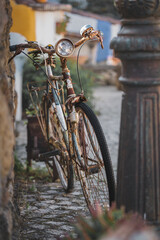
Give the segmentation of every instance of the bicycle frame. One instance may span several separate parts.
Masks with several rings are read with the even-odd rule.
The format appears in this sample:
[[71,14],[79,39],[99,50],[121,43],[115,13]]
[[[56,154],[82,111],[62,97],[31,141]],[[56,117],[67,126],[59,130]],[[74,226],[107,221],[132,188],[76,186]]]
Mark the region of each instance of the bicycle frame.
[[[52,109],[56,108],[56,113],[60,122],[63,134],[68,153],[72,155],[72,159],[73,159],[74,153],[73,148],[74,148],[80,165],[82,166],[81,157],[79,153],[78,145],[76,139],[76,130],[78,121],[78,117],[75,108],[75,103],[86,100],[83,94],[81,94],[78,96],[75,94],[70,73],[70,71],[67,66],[67,59],[63,58],[60,58],[61,62],[62,72],[63,77],[62,81],[64,81],[66,85],[67,93],[67,99],[66,103],[68,111],[67,122],[68,122],[68,126],[67,126],[61,106],[60,99],[58,95],[58,86],[57,81],[52,72],[51,65],[47,63],[47,72],[51,82],[50,84],[47,80],[47,96],[49,93],[49,87],[51,84],[52,88],[53,101],[50,105],[54,108]],[[48,132],[49,125],[49,113],[47,113],[47,130]],[[47,135],[49,139],[48,133],[47,134]]]

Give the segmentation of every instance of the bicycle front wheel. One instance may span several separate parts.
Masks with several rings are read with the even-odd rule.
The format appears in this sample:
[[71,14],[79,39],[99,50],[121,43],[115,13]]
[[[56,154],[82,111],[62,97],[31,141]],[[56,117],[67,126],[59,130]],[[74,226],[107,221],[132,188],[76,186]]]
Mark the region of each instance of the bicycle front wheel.
[[[52,105],[49,109],[49,130],[48,128],[49,134],[49,141],[52,145],[54,149],[58,149],[59,151],[59,155],[54,156],[53,159],[58,174],[62,185],[65,191],[68,192],[72,191],[74,187],[74,179],[72,162],[69,156],[69,154],[67,146],[67,126],[65,123],[65,118],[63,114],[63,111],[61,111],[61,119],[59,118],[57,114],[57,110],[55,110]],[[61,105],[59,105],[59,108],[61,108]]]
[[78,161],[76,161],[76,168],[86,202],[89,208],[95,208],[96,204],[98,204],[103,207],[109,207],[115,199],[115,183],[113,171],[110,156],[105,138],[100,124],[96,116],[87,104],[83,103],[78,103],[76,106],[76,111],[78,115],[77,141],[79,154],[77,154]]

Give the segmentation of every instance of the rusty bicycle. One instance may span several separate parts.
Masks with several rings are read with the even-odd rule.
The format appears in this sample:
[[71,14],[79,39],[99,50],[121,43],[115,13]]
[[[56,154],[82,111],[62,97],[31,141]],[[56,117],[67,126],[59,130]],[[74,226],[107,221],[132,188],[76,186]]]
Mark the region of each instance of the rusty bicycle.
[[[74,187],[75,176],[79,179],[87,205],[89,209],[94,208],[95,204],[98,203],[102,206],[107,206],[108,208],[115,199],[115,184],[113,171],[108,148],[101,126],[95,114],[89,106],[85,103],[86,99],[83,91],[78,95],[76,95],[73,86],[70,71],[67,66],[67,58],[73,54],[74,49],[81,46],[90,40],[98,40],[103,48],[103,40],[100,31],[95,31],[91,25],[85,25],[80,31],[82,38],[74,44],[71,40],[64,38],[60,39],[54,46],[50,44],[45,47],[41,46],[36,42],[28,42],[24,44],[14,45],[10,46],[10,50],[15,52],[10,61],[18,54],[23,53],[28,56],[23,50],[27,48],[33,49],[28,53],[32,58],[33,63],[37,67],[45,66],[46,84],[42,87],[33,86],[31,82],[28,85],[28,89],[33,103],[37,118],[43,134],[50,147],[50,151],[45,153],[39,154],[38,158],[44,160],[49,168],[54,169],[53,165],[56,167],[61,183],[66,192],[70,192]],[[55,55],[59,57],[61,64],[62,74],[56,77],[53,72],[56,66]],[[43,93],[39,102],[39,94],[41,90]],[[37,61],[41,58],[42,60],[41,64]],[[37,102],[35,102],[34,98],[38,98]]]

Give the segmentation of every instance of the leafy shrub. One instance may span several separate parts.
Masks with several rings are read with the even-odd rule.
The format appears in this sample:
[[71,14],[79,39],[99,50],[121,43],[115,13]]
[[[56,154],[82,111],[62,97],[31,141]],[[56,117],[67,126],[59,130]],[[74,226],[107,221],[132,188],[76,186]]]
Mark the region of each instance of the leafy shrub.
[[[44,73],[41,69],[36,70],[31,61],[29,60],[24,64],[23,75],[23,84],[22,99],[23,113],[30,106],[31,102],[31,101],[27,87],[27,83],[35,83],[39,86],[44,86],[46,82],[46,77]],[[85,95],[88,100],[89,104],[92,105],[91,103],[92,97],[92,88],[94,80],[94,74],[90,71],[89,70],[85,70],[80,67],[79,69],[83,87]],[[77,74],[76,63],[70,60],[69,62],[68,60],[68,69],[69,67],[71,73],[71,77],[73,81],[73,84],[76,94],[79,94],[81,91]],[[53,71],[55,75],[61,75],[61,69],[60,64],[58,58],[56,67]],[[46,70],[43,67],[44,71]]]
[[14,159],[14,170],[16,174],[23,171],[24,169],[24,167],[20,160],[18,158],[15,152]]
[[150,226],[148,226],[142,218],[142,217],[137,214],[125,213],[123,208],[121,209],[116,209],[114,205],[110,210],[106,209],[102,211],[101,207],[97,203],[97,209],[91,210],[92,214],[91,218],[87,218],[79,217],[78,222],[75,226],[74,234],[63,239],[66,240],[103,240],[139,240],[158,240],[159,238],[154,228]]

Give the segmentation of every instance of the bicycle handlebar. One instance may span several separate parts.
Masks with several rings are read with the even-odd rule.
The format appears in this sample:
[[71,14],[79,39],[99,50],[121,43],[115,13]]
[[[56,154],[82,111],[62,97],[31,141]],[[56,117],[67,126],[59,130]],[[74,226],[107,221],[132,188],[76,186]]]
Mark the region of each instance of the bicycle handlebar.
[[26,48],[29,48],[36,49],[43,52],[44,53],[52,54],[56,52],[55,51],[54,49],[49,49],[45,47],[43,47],[34,42],[29,42],[25,44],[12,45],[9,47],[10,51],[10,52],[15,51],[20,51],[20,52]]
[[[30,52],[31,53],[47,53],[49,55],[53,55],[55,53],[55,49],[54,48],[50,49],[46,47],[43,47],[38,44],[35,42],[30,41],[30,42],[24,44],[12,45],[9,47],[10,51],[11,52],[15,51],[15,53],[13,57],[8,61],[10,62],[16,55],[20,54],[25,48],[37,49]],[[75,48],[78,47],[88,40],[96,38],[100,43],[102,48],[103,48],[103,40],[100,32],[98,31],[92,30],[94,31],[89,32],[87,35],[82,37],[79,41],[74,44]]]
[[104,48],[103,43],[102,35],[101,35],[100,31],[94,31],[94,30],[91,32],[87,34],[89,35],[87,35],[82,38],[77,42],[75,43],[75,47],[78,47],[88,40],[90,40],[96,38],[100,43],[102,48]]

